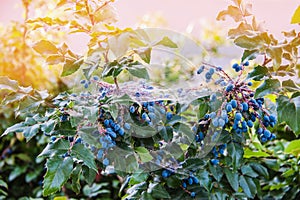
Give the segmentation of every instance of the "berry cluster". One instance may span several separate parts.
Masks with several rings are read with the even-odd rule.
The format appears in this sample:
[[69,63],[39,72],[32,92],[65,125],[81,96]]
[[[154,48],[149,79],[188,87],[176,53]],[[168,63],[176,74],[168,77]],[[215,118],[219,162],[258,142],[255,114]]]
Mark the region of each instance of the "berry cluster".
[[100,108],[99,111],[99,116],[98,120],[101,124],[100,128],[100,132],[97,133],[101,135],[100,136],[99,142],[101,143],[101,147],[98,151],[97,154],[97,158],[101,160],[102,158],[104,160],[102,161],[104,165],[109,165],[109,161],[108,158],[103,158],[109,149],[116,146],[116,142],[118,139],[123,137],[125,133],[125,129],[129,130],[130,129],[130,125],[126,123],[125,123],[123,127],[117,122],[114,120],[110,113],[105,111],[104,109]]
[[138,103],[134,103],[129,107],[129,111],[133,117],[138,119],[141,121],[139,122],[145,123],[151,126],[155,124],[155,120],[160,120],[158,119],[157,118],[157,113],[156,115],[157,109],[159,113],[165,115],[165,116],[167,120],[171,120],[173,118],[174,110],[174,106],[172,105],[168,105],[167,106],[168,102],[165,104],[163,100],[157,100],[159,101],[143,102],[141,103],[141,107]]
[[218,165],[219,163],[219,158],[220,156],[225,154],[225,149],[226,151],[227,144],[223,144],[218,146],[213,147],[212,151],[210,152],[212,153],[214,158],[210,160],[211,164],[214,165]]

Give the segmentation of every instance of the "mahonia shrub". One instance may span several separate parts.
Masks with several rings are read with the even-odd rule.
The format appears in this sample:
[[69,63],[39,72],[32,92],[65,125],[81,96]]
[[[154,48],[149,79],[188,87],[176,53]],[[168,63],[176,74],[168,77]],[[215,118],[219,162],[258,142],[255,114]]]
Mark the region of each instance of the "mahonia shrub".
[[[43,182],[43,196],[54,195],[66,186],[76,193],[69,195],[75,197],[83,192],[92,197],[99,195],[103,198],[138,199],[250,199],[283,198],[296,199],[299,195],[299,121],[299,84],[294,77],[299,77],[298,50],[300,43],[299,34],[294,31],[283,33],[289,38],[280,43],[270,34],[260,29],[251,13],[249,4],[241,1],[234,0],[232,5],[218,15],[217,19],[223,19],[226,15],[231,16],[239,24],[238,28],[229,30],[229,36],[234,39],[235,44],[245,49],[240,61],[222,66],[215,66],[203,53],[204,49],[185,36],[169,30],[157,29],[120,30],[106,25],[107,29],[111,31],[107,39],[101,40],[102,35],[87,25],[88,30],[72,27],[91,35],[90,48],[85,56],[73,55],[47,40],[38,41],[33,48],[48,60],[53,57],[50,50],[57,49],[54,53],[59,59],[54,61],[64,63],[62,76],[69,76],[75,73],[83,78],[75,83],[73,89],[50,98],[46,91],[29,90],[20,86],[16,82],[5,77],[0,77],[0,82],[7,94],[2,103],[9,104],[15,93],[21,93],[32,101],[31,105],[18,102],[23,109],[17,110],[19,114],[25,115],[26,119],[6,129],[3,135],[22,132],[27,141],[35,137],[42,137],[47,141],[47,145],[37,158],[46,160]],[[76,8],[86,10],[77,14],[81,17],[86,16],[93,27],[101,21],[92,13],[108,3],[88,5],[89,1],[85,1]],[[102,184],[98,181],[102,176],[113,179],[118,179],[119,186]],[[46,108],[39,112],[28,110],[40,107]],[[109,193],[108,189],[113,190],[119,187],[118,193]],[[263,64],[259,64],[259,56],[263,56]],[[61,1],[60,7],[69,3]],[[81,187],[84,182],[90,186]],[[252,18],[252,23],[248,23],[248,18]]]

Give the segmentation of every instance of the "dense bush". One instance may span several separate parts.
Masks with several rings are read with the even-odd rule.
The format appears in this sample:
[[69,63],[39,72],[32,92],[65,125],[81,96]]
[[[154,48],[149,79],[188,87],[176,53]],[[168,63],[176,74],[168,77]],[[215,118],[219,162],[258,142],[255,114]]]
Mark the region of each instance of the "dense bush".
[[[5,77],[0,78],[1,91],[4,97],[2,101],[3,107],[14,107],[15,115],[25,119],[4,130],[0,167],[2,179],[0,191],[4,198],[8,197],[15,198],[23,196],[39,197],[46,196],[63,196],[67,198],[132,199],[243,199],[247,198],[272,199],[296,199],[300,197],[300,175],[299,170],[300,156],[299,65],[299,54],[300,36],[296,31],[283,32],[285,39],[280,42],[271,34],[263,30],[249,9],[249,4],[237,0],[225,10],[220,12],[216,19],[220,20],[228,16],[234,19],[238,24],[237,28],[230,29],[228,35],[236,45],[244,49],[242,58],[229,67],[229,62],[220,67],[211,64],[203,49],[199,47],[182,35],[168,30],[156,29],[121,30],[113,26],[114,19],[110,1],[84,1],[59,1],[57,9],[62,9],[75,18],[40,18],[29,20],[35,29],[42,28],[41,24],[50,28],[60,27],[68,33],[81,32],[90,36],[89,51],[83,56],[76,55],[70,51],[66,44],[58,45],[52,41],[43,39],[35,42],[32,48],[46,59],[48,65],[62,64],[62,77],[69,76],[76,81],[72,88],[57,95],[50,95],[45,91],[20,86],[17,82]],[[291,23],[298,23],[299,8],[294,15]],[[194,52],[189,55],[185,49],[193,47]],[[35,188],[30,194],[25,193],[30,189]]]

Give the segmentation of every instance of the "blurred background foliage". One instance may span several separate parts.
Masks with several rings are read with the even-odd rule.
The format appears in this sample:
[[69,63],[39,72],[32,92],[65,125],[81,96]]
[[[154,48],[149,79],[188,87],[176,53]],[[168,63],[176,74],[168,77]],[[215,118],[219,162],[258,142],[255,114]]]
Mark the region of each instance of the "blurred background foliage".
[[[55,0],[46,2],[42,0],[23,0],[24,22],[12,22],[8,25],[0,27],[0,76],[7,76],[13,80],[17,80],[20,86],[33,92],[30,88],[50,91],[50,96],[45,99],[45,103],[59,92],[67,91],[79,82],[83,75],[76,75],[72,77],[61,77],[65,66],[82,58],[82,56],[72,52],[68,45],[68,37],[73,34],[85,35],[88,39],[88,44],[89,51],[83,56],[85,58],[98,49],[104,48],[108,38],[124,31],[113,25],[117,20],[117,13],[113,5],[113,0],[93,0],[89,1],[63,0]],[[48,138],[43,135],[37,136],[26,144],[22,135],[17,133],[16,137],[12,135],[0,138],[0,199],[42,199],[42,181],[45,170],[43,166],[44,159],[35,159],[48,142]],[[279,199],[288,197],[288,193],[296,192],[299,185],[299,152],[292,149],[298,149],[299,142],[289,142],[298,138],[286,124],[281,124],[273,131],[278,133],[279,139],[265,146],[257,144],[247,146],[245,155],[247,159],[253,159],[264,164],[270,171],[270,178],[264,182],[262,189],[268,191],[266,195]],[[241,52],[234,50],[234,54],[228,55],[228,47],[233,43],[226,39],[226,32],[217,25],[211,22],[193,22],[187,28],[186,34],[190,35],[193,39],[205,49],[204,53],[200,59],[205,57],[218,64],[233,60]],[[68,183],[61,192],[49,198],[64,199],[75,197],[79,199],[117,199],[120,186],[121,178],[116,176],[106,176],[98,175],[92,185],[82,185],[83,191],[79,196],[72,192]],[[25,118],[15,114],[21,109],[17,106],[20,102],[26,105],[30,100],[20,97],[19,102],[11,102],[0,107],[0,134],[8,127]],[[141,28],[152,27],[162,27],[167,26],[167,21],[158,13],[151,13],[141,18],[137,26]],[[52,52],[38,52],[31,47],[39,40],[50,40],[57,48]],[[168,67],[164,67],[167,81],[176,81],[179,76],[175,66],[179,64],[174,60],[165,63]],[[285,52],[284,57],[295,66],[287,69],[292,71],[292,76],[296,76],[294,69],[300,66],[289,56],[294,56]],[[236,44],[240,46],[244,44],[239,35],[230,34]],[[237,29],[242,32],[247,30],[247,23],[243,22]],[[287,31],[284,35],[296,40],[296,33]],[[279,51],[269,48],[268,55],[275,57]],[[286,68],[278,68],[281,70],[274,70],[275,74],[280,72],[286,75]],[[252,151],[264,152],[259,156],[251,154]],[[0,101],[4,99],[6,93],[1,90]],[[262,34],[261,28],[257,25],[256,34]],[[274,65],[279,67],[277,59],[273,59]],[[266,65],[273,63],[266,59]],[[254,49],[257,54],[261,53],[258,49]],[[38,109],[43,110],[43,103]],[[300,90],[296,87],[291,88],[295,90]]]

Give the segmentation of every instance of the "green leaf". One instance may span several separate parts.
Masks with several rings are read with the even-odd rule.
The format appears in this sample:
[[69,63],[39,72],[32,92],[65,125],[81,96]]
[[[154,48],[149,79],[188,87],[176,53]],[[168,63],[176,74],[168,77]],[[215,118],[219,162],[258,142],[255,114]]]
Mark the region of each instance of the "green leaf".
[[17,91],[19,87],[18,84],[18,82],[14,80],[12,80],[5,76],[0,76],[0,90],[4,90],[5,89],[13,91]]
[[162,37],[164,38],[154,45],[161,45],[171,48],[178,48],[177,44],[172,41],[169,37],[165,36],[166,37]]
[[219,180],[221,180],[223,176],[223,172],[222,168],[218,165],[213,165],[209,164],[209,169],[215,179],[219,182],[221,181]]
[[71,183],[72,181],[71,187],[73,191],[77,194],[79,194],[81,186],[80,183],[80,177],[82,170],[81,166],[77,165],[73,170],[71,174]]
[[26,174],[25,179],[26,183],[28,183],[35,179],[39,176],[40,176],[41,173],[43,168],[39,167],[37,168],[35,168],[34,171],[32,171]]
[[300,154],[300,139],[296,140],[294,140],[289,143],[287,147],[286,147],[284,152],[286,153],[295,155],[297,158]]
[[203,100],[202,99],[199,103],[199,111],[197,116],[199,120],[200,119],[203,118],[206,113],[207,113],[209,109],[209,105],[207,101]]
[[147,63],[149,64],[151,59],[151,54],[152,48],[147,48],[143,51],[139,51],[137,52],[138,54],[142,59],[143,60]]
[[24,137],[25,137],[27,142],[39,132],[40,128],[40,124],[34,124],[33,126],[29,126],[24,128],[23,133]]
[[288,91],[291,92],[295,92],[300,91],[300,88],[296,85],[294,81],[290,79],[286,80],[282,82],[282,87]]
[[259,174],[263,176],[267,179],[268,179],[269,175],[267,168],[262,165],[258,163],[250,163],[247,165],[251,166],[251,168]]
[[149,75],[147,69],[143,66],[141,66],[135,65],[127,69],[129,73],[136,77],[145,79],[149,79]]
[[234,190],[235,191],[237,192],[239,187],[239,177],[238,173],[231,170],[227,168],[225,168],[224,171],[227,179],[229,183]]
[[59,51],[55,45],[49,41],[45,40],[42,40],[38,42],[33,45],[33,49],[37,52],[42,55],[49,54],[58,54],[58,50]]
[[83,62],[83,59],[75,60],[67,59],[65,62],[61,76],[64,77],[64,76],[68,76],[76,72],[80,67]]
[[22,122],[20,123],[14,124],[14,125],[6,129],[5,131],[1,136],[1,137],[5,136],[10,133],[21,132],[23,131],[25,127],[24,128],[24,123]]
[[141,170],[139,170],[134,173],[132,175],[130,179],[129,184],[132,185],[137,184],[143,182],[147,180],[149,176],[149,173],[145,172]]
[[244,150],[244,158],[249,158],[256,157],[254,158],[262,157],[266,157],[271,156],[267,153],[262,151],[252,151],[251,149],[247,148]]
[[241,168],[242,174],[245,175],[249,176],[253,178],[255,178],[259,176],[251,167],[250,165],[243,165]]
[[84,144],[77,143],[79,144],[75,144],[71,150],[71,156],[76,157],[78,159],[83,161],[86,166],[92,169],[96,172],[98,171],[96,164],[94,159],[95,159],[93,154],[90,149],[85,147]]
[[0,186],[6,188],[7,190],[8,186],[7,183],[2,180],[0,180]]
[[244,175],[240,176],[239,183],[244,192],[248,198],[253,198],[251,191],[247,182],[244,176],[242,176]]
[[140,158],[143,163],[151,161],[153,158],[149,151],[144,147],[136,147],[135,150],[138,154]]
[[88,184],[88,185],[92,185],[92,184],[94,181],[96,177],[97,173],[98,172],[96,172],[92,169],[84,165],[82,166],[84,179]]
[[299,135],[300,133],[300,96],[295,97],[290,99],[288,97],[281,95],[277,98],[277,106],[278,122],[286,122],[292,129],[296,134],[297,135]]
[[44,157],[57,156],[65,154],[69,150],[70,146],[70,142],[66,140],[62,139],[58,139],[53,143],[49,143],[45,148],[38,156],[39,157]]
[[41,125],[41,129],[44,133],[51,134],[54,129],[56,125],[56,121],[52,119],[50,119],[50,120],[42,124]]
[[260,81],[262,78],[268,74],[268,68],[263,66],[257,65],[259,66],[256,66],[253,70],[253,71],[248,74],[248,78],[251,78],[256,81]]
[[242,35],[235,39],[234,42],[237,46],[250,50],[254,50],[259,48],[265,45],[266,45],[270,44],[271,40],[267,33],[265,32],[264,32],[257,35],[253,36]]
[[232,142],[228,144],[227,148],[229,156],[232,158],[232,163],[234,170],[238,169],[241,163],[243,156],[243,149],[241,145],[237,143]]
[[152,197],[155,198],[159,199],[164,198],[162,199],[167,199],[171,198],[168,192],[167,191],[161,184],[157,183],[150,183],[148,189],[148,193],[151,193]]
[[266,79],[256,90],[255,94],[255,98],[260,97],[262,97],[268,94],[272,94],[271,93],[278,90],[281,86],[280,81],[277,79]]
[[246,50],[248,49],[244,50],[242,58],[242,62],[246,60],[246,61],[248,60],[252,60],[256,58],[256,55],[260,52],[256,49],[252,50]]
[[300,6],[298,6],[298,7],[294,13],[291,20],[291,24],[293,24],[300,23]]
[[200,182],[207,191],[211,191],[212,182],[210,176],[209,177],[209,172],[205,170],[202,171],[201,170],[199,174],[198,172],[198,176],[196,177],[198,177]]
[[70,176],[72,172],[73,168],[73,159],[70,157],[63,158],[59,157],[54,157],[52,158],[47,160],[46,166],[47,170],[43,183],[44,183],[43,188],[43,194],[44,196],[48,196],[60,190],[62,186],[66,183]]
[[12,181],[21,175],[26,172],[28,166],[27,165],[24,165],[20,166],[15,166],[14,168],[9,175],[8,180],[9,181],[11,182]]

